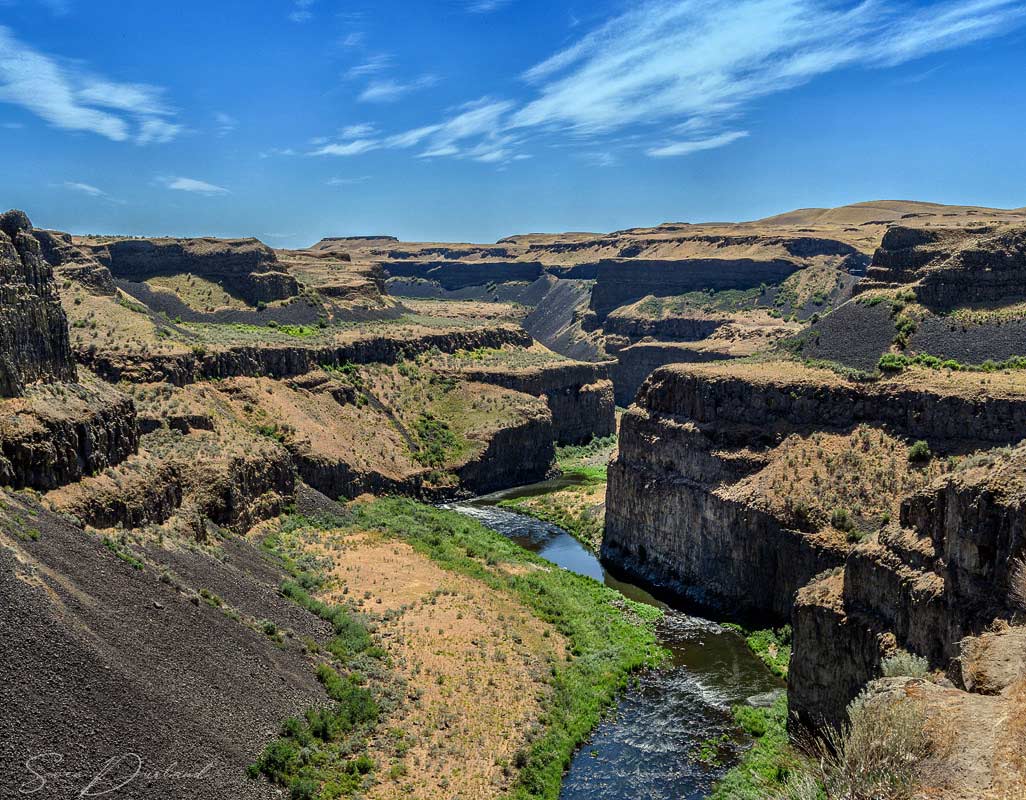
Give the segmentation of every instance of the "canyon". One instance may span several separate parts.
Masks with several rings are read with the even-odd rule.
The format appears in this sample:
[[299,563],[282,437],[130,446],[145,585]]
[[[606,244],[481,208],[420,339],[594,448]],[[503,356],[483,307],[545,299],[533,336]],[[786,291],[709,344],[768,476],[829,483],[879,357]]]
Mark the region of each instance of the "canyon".
[[[557,456],[616,440],[609,465],[587,462],[593,482],[573,496],[607,567],[664,597],[748,627],[790,626],[789,725],[794,737],[843,727],[855,699],[915,696],[931,718],[955,717],[943,766],[920,776],[923,796],[980,797],[1020,785],[1026,758],[1016,734],[1026,679],[1026,528],[1023,504],[1026,468],[1026,211],[878,200],[834,209],[806,209],[747,223],[674,223],[607,233],[522,234],[488,244],[402,242],[390,236],[328,237],[303,250],[274,249],[254,239],[82,236],[35,228],[20,210],[0,215],[0,570],[5,599],[0,631],[13,656],[3,661],[0,721],[41,720],[0,747],[6,764],[53,741],[58,750],[117,719],[87,745],[89,763],[133,742],[148,759],[210,753],[225,765],[202,797],[271,796],[310,777],[290,749],[305,711],[339,689],[324,668],[370,683],[383,718],[408,720],[422,738],[401,748],[386,728],[356,727],[383,769],[368,777],[355,744],[321,739],[347,767],[346,787],[376,787],[374,796],[403,796],[407,770],[445,749],[433,728],[458,682],[474,693],[473,675],[438,665],[416,648],[453,646],[468,659],[488,630],[522,701],[503,718],[500,738],[464,703],[449,722],[488,748],[471,775],[425,771],[415,790],[426,798],[454,783],[485,798],[538,782],[526,796],[549,797],[570,757],[632,670],[658,662],[650,612],[582,581],[564,588],[545,566],[413,502],[443,504],[550,479],[561,471]],[[580,597],[624,646],[609,673],[586,673],[596,693],[591,723],[560,740],[558,761],[542,764],[525,753],[545,737],[544,703],[562,702],[553,674],[574,674],[578,631],[543,596]],[[999,745],[972,769],[957,759],[958,745],[980,736],[972,717],[1000,721]],[[54,684],[83,686],[76,708],[56,708],[45,701]],[[391,667],[432,703],[430,714],[398,688]],[[449,639],[443,628],[473,615],[476,634]],[[407,598],[395,570],[423,576]],[[277,773],[264,746],[293,754]],[[368,640],[340,658],[337,637]],[[903,658],[923,666],[903,675],[892,666]],[[125,797],[153,797],[139,783]],[[268,781],[245,777],[251,762]],[[522,749],[508,738],[528,729]]]

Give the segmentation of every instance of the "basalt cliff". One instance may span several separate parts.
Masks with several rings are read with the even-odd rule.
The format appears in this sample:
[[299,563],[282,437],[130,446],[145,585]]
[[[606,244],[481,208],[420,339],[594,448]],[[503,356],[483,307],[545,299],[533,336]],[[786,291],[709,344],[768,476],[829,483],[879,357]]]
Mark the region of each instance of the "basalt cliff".
[[1021,443],[1026,423],[1026,381],[1021,370],[1026,343],[1021,327],[1024,222],[1015,218],[946,226],[898,221],[885,232],[864,276],[851,286],[851,298],[749,358],[664,366],[650,374],[621,423],[618,455],[610,466],[603,557],[610,564],[692,602],[745,620],[790,625],[794,636],[787,687],[793,732],[845,725],[849,704],[868,688],[884,699],[897,690],[921,699],[931,720],[952,714],[943,764],[924,779],[923,789],[954,797],[988,797],[1010,774],[998,761],[971,770],[953,753],[980,733],[968,720],[974,708],[994,721],[1017,716],[1026,666],[1022,631],[1026,577],[1022,476],[1026,461]]

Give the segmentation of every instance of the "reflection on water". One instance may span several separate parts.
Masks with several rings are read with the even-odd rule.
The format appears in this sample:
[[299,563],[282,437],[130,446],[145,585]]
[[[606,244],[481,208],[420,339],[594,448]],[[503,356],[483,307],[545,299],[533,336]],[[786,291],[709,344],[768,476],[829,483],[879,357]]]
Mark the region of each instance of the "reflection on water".
[[616,579],[603,567],[596,556],[560,527],[494,506],[500,499],[538,495],[576,482],[571,478],[562,478],[446,506],[474,518],[561,567],[599,580],[634,600],[664,608],[665,615],[657,630],[660,641],[672,654],[668,667],[641,675],[573,759],[559,796],[565,800],[700,800],[747,745],[732,719],[730,706],[744,701],[767,705],[782,689],[782,684],[753,656],[738,635],[708,620],[673,609],[635,585]]

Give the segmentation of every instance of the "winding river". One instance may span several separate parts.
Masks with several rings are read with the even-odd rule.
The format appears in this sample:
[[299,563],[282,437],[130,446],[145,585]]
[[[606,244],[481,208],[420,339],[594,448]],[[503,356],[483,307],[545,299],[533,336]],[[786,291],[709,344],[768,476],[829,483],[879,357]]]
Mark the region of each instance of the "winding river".
[[560,793],[561,800],[699,800],[707,795],[717,779],[736,762],[748,743],[734,722],[729,708],[738,703],[769,705],[784,686],[748,649],[739,635],[715,623],[669,606],[639,587],[616,578],[603,567],[596,555],[559,527],[495,506],[502,499],[541,494],[566,485],[573,479],[561,478],[446,506],[474,518],[561,567],[597,579],[631,599],[659,607],[666,612],[656,634],[672,655],[668,667],[644,674],[621,697],[614,713],[605,718],[574,758]]

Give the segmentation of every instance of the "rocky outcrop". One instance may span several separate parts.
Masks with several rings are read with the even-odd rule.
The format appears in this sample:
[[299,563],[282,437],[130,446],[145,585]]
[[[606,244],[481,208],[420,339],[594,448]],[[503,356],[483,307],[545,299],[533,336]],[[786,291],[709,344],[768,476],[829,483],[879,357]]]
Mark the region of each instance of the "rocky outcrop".
[[1005,444],[1019,441],[1026,426],[1026,396],[990,396],[976,392],[959,392],[953,384],[945,388],[942,383],[920,388],[884,381],[873,383],[846,382],[827,370],[808,370],[782,361],[778,366],[757,364],[738,372],[666,367],[653,373],[637,401],[649,412],[678,416],[706,425],[745,425],[760,437],[753,442],[772,441],[773,430],[805,426],[811,429],[843,429],[862,422],[883,424],[907,436],[931,440],[965,440]]
[[912,228],[896,226],[887,231],[867,273],[867,282],[858,290],[912,284],[917,300],[928,308],[943,309],[975,303],[988,303],[1021,299],[1026,293],[1023,288],[1026,277],[1026,227],[1018,226],[981,226],[969,228]]
[[437,282],[442,288],[450,291],[472,286],[503,282],[533,282],[543,274],[543,267],[539,262],[463,261],[401,261],[390,260],[381,262],[382,267],[390,278],[417,278]]
[[[1026,557],[1026,502],[1022,491],[1026,483],[1026,451],[1019,449],[977,456],[968,466],[902,501],[900,521],[855,548],[846,560],[843,571],[834,581],[841,589],[826,596],[810,588],[796,606],[794,618],[794,666],[788,683],[792,709],[809,725],[842,720],[845,708],[866,682],[878,676],[881,658],[898,646],[924,657],[937,669],[948,669],[960,684],[975,692],[1001,682],[974,669],[974,651],[967,652],[969,637],[978,637],[997,620],[1013,618],[1013,568],[1016,559]],[[837,651],[859,656],[838,660]],[[988,646],[977,642],[972,648]]]
[[781,621],[788,618],[795,592],[815,575],[842,562],[843,551],[830,542],[785,527],[770,514],[717,492],[718,485],[734,482],[762,466],[757,457],[733,456],[723,450],[736,437],[743,440],[748,431],[719,431],[702,427],[682,415],[658,413],[644,406],[649,382],[638,398],[639,406],[629,409],[621,421],[618,457],[608,468],[606,524],[601,553],[603,559],[654,586],[667,590],[703,606],[734,614]]
[[652,337],[685,341],[696,341],[707,338],[719,328],[730,321],[730,316],[673,316],[660,319],[648,319],[614,312],[605,319],[603,329],[606,334],[636,339]]
[[273,250],[255,239],[118,239],[100,243],[85,241],[79,244],[83,250],[91,254],[117,278],[140,283],[152,277],[191,273],[225,285],[252,305],[295,297],[299,290],[297,281],[279,261]]
[[520,328],[500,326],[429,334],[408,338],[369,336],[344,344],[317,347],[269,344],[257,346],[238,346],[209,351],[199,347],[188,353],[166,354],[123,354],[84,348],[77,353],[79,360],[108,381],[155,382],[165,381],[180,386],[199,380],[249,376],[283,378],[304,374],[323,365],[382,363],[390,364],[428,352],[435,348],[444,352],[482,348],[500,348],[504,345],[530,346],[532,338]]
[[13,210],[0,215],[0,398],[20,395],[27,384],[35,382],[74,381],[77,375],[70,345],[67,319],[61,306],[51,267],[44,258],[39,241],[34,237],[31,223],[23,212]]
[[116,289],[113,277],[108,269],[91,253],[87,252],[75,245],[70,234],[54,231],[36,229],[33,234],[40,243],[44,257],[54,268],[56,274],[62,279],[75,281],[96,293],[110,296],[115,294]]
[[638,391],[648,376],[656,369],[665,365],[679,363],[696,363],[729,359],[733,357],[730,353],[713,348],[697,348],[686,343],[672,342],[641,342],[614,351],[617,360],[611,369],[611,375],[615,388],[615,400],[617,405],[627,407],[633,402]]
[[545,399],[552,416],[554,438],[561,444],[580,444],[615,433],[615,407],[612,382],[607,379],[607,365],[567,362],[525,369],[469,368],[457,372],[464,379],[497,385]]
[[479,455],[455,470],[461,486],[472,494],[484,494],[504,488],[532,483],[543,480],[550,471],[555,457],[553,444],[554,436],[551,416],[546,413],[536,413],[527,415],[515,425],[504,427],[495,432]]
[[95,383],[87,386],[75,384],[32,387],[25,397],[4,401],[0,415],[0,484],[46,490],[72,482],[121,462],[137,450],[138,436],[133,401],[112,388]]
[[[787,619],[796,591],[823,570],[843,564],[848,548],[818,536],[791,530],[767,510],[732,496],[727,487],[763,467],[762,455],[791,433],[821,430],[847,431],[862,421],[883,424],[896,433],[937,442],[968,439],[996,443],[1018,441],[1026,418],[1026,398],[983,398],[889,385],[845,383],[831,374],[799,372],[793,379],[785,378],[786,365],[749,366],[747,376],[725,368],[667,367],[651,375],[622,421],[619,456],[609,469],[608,505],[603,556],[652,582],[672,589],[705,605]],[[922,625],[932,606],[921,601],[930,590],[929,582],[917,586],[916,613],[903,622],[910,630]],[[857,583],[871,595],[885,592],[886,586],[859,577]],[[854,563],[870,554],[859,547],[848,563]]]
[[281,514],[295,498],[295,470],[292,460],[284,448],[276,447],[263,454],[254,452],[210,461],[178,462],[177,467],[183,478],[183,490],[199,514],[224,527],[237,532],[245,532],[258,522]]
[[762,260],[701,258],[699,259],[676,260],[606,259],[597,263],[597,278],[592,294],[590,307],[600,322],[616,308],[639,300],[647,296],[662,297],[680,295],[694,291],[756,288],[762,284],[778,284],[802,267],[802,263],[781,259]]

